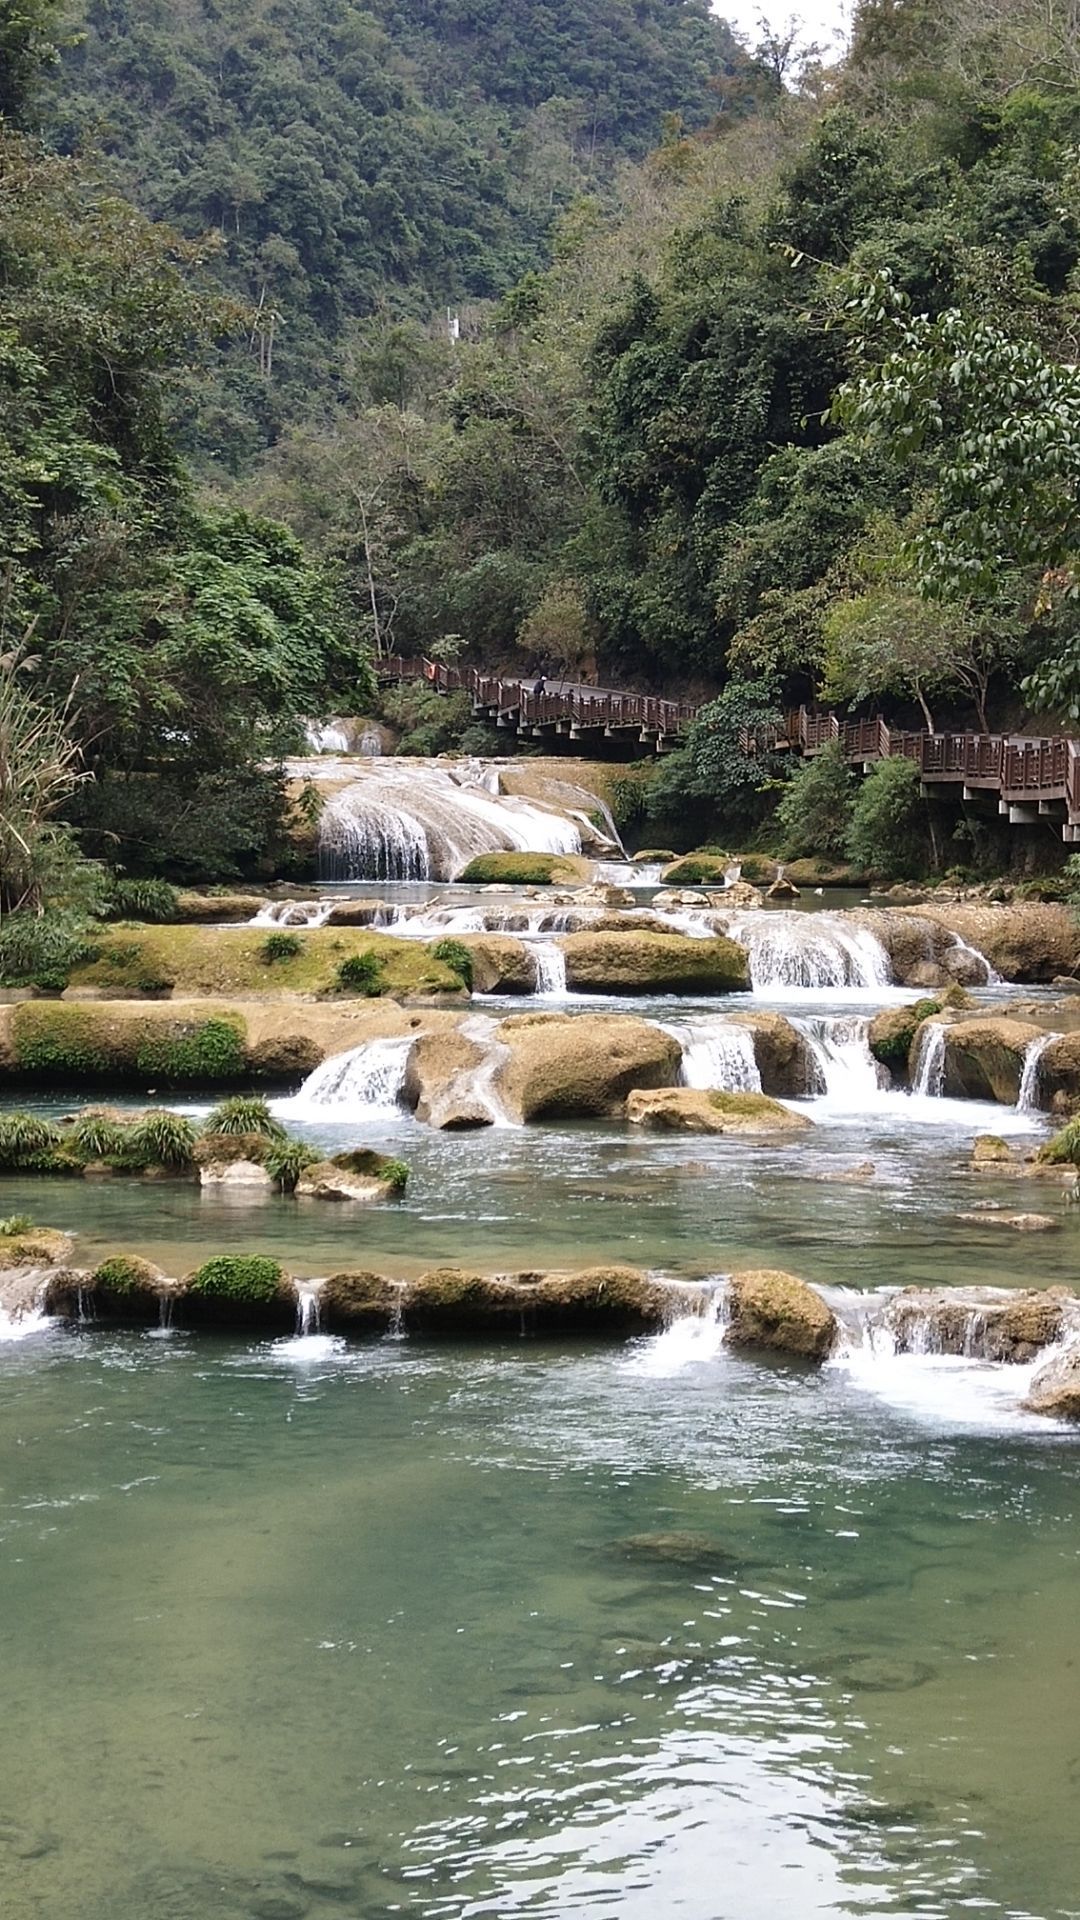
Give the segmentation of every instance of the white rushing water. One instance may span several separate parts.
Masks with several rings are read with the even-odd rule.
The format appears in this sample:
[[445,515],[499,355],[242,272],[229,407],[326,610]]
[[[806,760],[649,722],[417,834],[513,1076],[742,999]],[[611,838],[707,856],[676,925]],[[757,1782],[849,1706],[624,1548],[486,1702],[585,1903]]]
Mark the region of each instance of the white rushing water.
[[401,1116],[400,1101],[414,1036],[376,1038],[346,1052],[330,1057],[308,1075],[295,1096],[272,1103],[277,1114],[310,1120],[329,1115],[336,1120],[366,1121]]
[[283,928],[299,928],[310,929],[324,926],[327,922],[335,904],[333,900],[317,901],[302,901],[286,900],[266,903],[252,918],[250,925]]
[[585,842],[611,844],[582,811],[558,798],[550,802],[501,792],[499,768],[475,761],[455,765],[384,761],[347,768],[348,783],[327,799],[320,818],[320,864],[325,879],[451,880],[480,854],[505,851],[579,855]]
[[745,1027],[718,1017],[665,1024],[664,1029],[678,1041],[682,1049],[681,1084],[693,1088],[738,1092],[762,1092],[761,1081],[755,1055],[753,1032]]
[[560,1000],[567,997],[567,966],[565,953],[552,941],[533,940],[528,943],[534,969],[534,992],[537,997]]
[[926,1019],[919,1028],[912,1074],[912,1096],[919,1098],[940,1098],[943,1092],[946,1064],[946,1029],[942,1023]]
[[692,1365],[705,1363],[715,1358],[724,1344],[730,1320],[730,1297],[726,1277],[719,1276],[703,1284],[709,1292],[702,1311],[678,1312],[660,1332],[643,1339],[623,1365],[626,1371],[657,1379],[667,1378]]
[[341,724],[333,722],[325,723],[308,722],[305,726],[304,731],[307,744],[311,751],[317,754],[328,754],[341,755],[350,753],[350,741],[347,731]]
[[818,1096],[842,1112],[854,1113],[878,1106],[882,1093],[889,1087],[889,1074],[872,1055],[869,1043],[870,1018],[858,1015],[840,1016],[792,1016],[792,1023],[805,1039],[817,1070],[819,1084],[814,1090]]
[[883,944],[869,928],[846,922],[834,914],[754,910],[731,918],[727,924],[730,936],[748,949],[752,991],[760,998],[789,998],[793,994],[845,990],[872,993],[879,1001],[888,998],[893,979],[890,958]]
[[1050,1032],[1031,1041],[1026,1050],[1018,1092],[1017,1109],[1018,1113],[1036,1113],[1040,1111],[1039,1094],[1039,1065],[1042,1055],[1055,1039],[1059,1037],[1056,1033]]

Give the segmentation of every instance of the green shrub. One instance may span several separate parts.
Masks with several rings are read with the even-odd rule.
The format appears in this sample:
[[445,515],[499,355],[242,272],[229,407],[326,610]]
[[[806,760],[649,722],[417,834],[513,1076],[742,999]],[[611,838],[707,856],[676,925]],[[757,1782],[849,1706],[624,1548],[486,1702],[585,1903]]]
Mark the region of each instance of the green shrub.
[[266,1256],[218,1256],[205,1263],[192,1275],[187,1290],[199,1297],[237,1304],[267,1304],[276,1300],[285,1278],[284,1271],[277,1262]]
[[787,785],[776,810],[776,822],[780,832],[785,857],[792,858],[807,855],[836,858],[843,857],[847,845],[854,797],[854,779],[845,762],[838,742],[830,741],[819,753],[803,762]]
[[78,916],[66,911],[57,911],[39,915],[24,911],[6,914],[0,922],[0,985],[35,985],[46,991],[63,991],[73,966],[95,954],[95,949],[86,932],[85,924]]
[[262,1163],[277,1188],[283,1193],[293,1193],[301,1175],[307,1167],[317,1163],[323,1156],[306,1141],[286,1138],[270,1147]]
[[161,924],[175,921],[178,909],[178,894],[176,889],[164,880],[149,878],[122,879],[116,877],[111,887],[106,906],[105,917],[109,919],[132,919]]
[[375,952],[364,952],[349,956],[340,963],[336,971],[336,983],[339,990],[352,993],[359,993],[366,997],[377,997],[383,993],[383,960]]
[[728,856],[694,853],[679,859],[663,876],[665,885],[685,886],[710,885],[722,885],[724,881],[724,872],[729,861]]
[[303,951],[303,942],[297,934],[284,930],[276,930],[268,935],[260,951],[260,958],[265,964],[269,965],[293,959]]
[[445,938],[433,943],[430,949],[432,957],[445,965],[461,979],[464,986],[471,991],[473,982],[473,961],[471,952],[459,939]]
[[4,1217],[0,1217],[0,1238],[15,1238],[33,1230],[35,1224],[31,1215],[24,1214],[14,1214]]
[[898,757],[880,760],[870,771],[855,796],[847,842],[848,857],[859,869],[886,879],[917,877],[926,871],[927,811],[921,795],[919,770],[913,761]]
[[141,1114],[128,1131],[123,1149],[130,1157],[144,1165],[186,1167],[192,1164],[196,1137],[195,1130],[188,1117],[167,1109],[157,1109]]
[[237,1135],[258,1135],[269,1139],[282,1140],[286,1139],[286,1130],[274,1116],[265,1098],[253,1095],[235,1095],[220,1102],[207,1117],[203,1130],[205,1134]]
[[121,1121],[108,1109],[89,1107],[77,1114],[67,1137],[69,1145],[81,1156],[89,1161],[119,1158],[124,1152],[130,1136],[130,1127]]
[[1042,1162],[1052,1164],[1067,1164],[1080,1167],[1080,1114],[1067,1122],[1065,1126],[1041,1147],[1037,1157]]
[[170,1083],[209,1084],[232,1081],[244,1077],[247,1066],[243,1027],[239,1021],[223,1017],[211,1017],[186,1032],[169,1031],[148,1033],[137,1049],[135,1064],[140,1075]]
[[0,1169],[36,1169],[62,1146],[62,1138],[59,1128],[49,1121],[24,1110],[0,1115]]

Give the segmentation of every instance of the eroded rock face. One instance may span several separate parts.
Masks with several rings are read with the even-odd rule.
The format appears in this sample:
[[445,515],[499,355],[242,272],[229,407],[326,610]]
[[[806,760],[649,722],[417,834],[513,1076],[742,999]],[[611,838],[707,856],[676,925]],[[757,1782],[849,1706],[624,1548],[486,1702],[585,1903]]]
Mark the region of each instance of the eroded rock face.
[[918,909],[918,917],[950,931],[983,954],[998,973],[1008,981],[1050,982],[1060,975],[1071,975],[1080,961],[1080,926],[1075,915],[1062,905],[1032,902],[1005,906],[962,904],[940,906],[925,904]]
[[805,1039],[786,1017],[776,1012],[763,1010],[730,1015],[731,1023],[742,1026],[752,1031],[755,1057],[763,1092],[774,1098],[796,1098],[810,1094],[817,1087],[817,1072],[812,1053]]
[[1040,1104],[1048,1108],[1056,1104],[1059,1110],[1064,1103],[1072,1103],[1080,1099],[1080,1033],[1060,1034],[1052,1040],[1040,1057],[1038,1065]]
[[801,1279],[781,1270],[753,1270],[731,1275],[729,1343],[735,1346],[758,1347],[821,1361],[830,1353],[837,1335],[837,1322],[822,1296]]
[[1006,1017],[987,1017],[953,1020],[946,1028],[944,1090],[948,1096],[994,1100],[1007,1105],[1016,1105],[1027,1048],[1040,1037],[1040,1028]]
[[1035,1375],[1023,1405],[1026,1410],[1075,1423],[1080,1423],[1080,1344],[1052,1357]]
[[673,933],[641,932],[584,932],[568,935],[562,943],[566,957],[568,985],[576,991],[622,993],[702,992],[717,993],[742,990],[750,986],[746,951],[724,936],[696,940]]
[[421,1034],[409,1053],[404,1082],[404,1099],[415,1108],[417,1118],[439,1129],[462,1130],[493,1124],[493,1108],[476,1094],[477,1075],[488,1057],[484,1043],[459,1028]]
[[662,1326],[672,1311],[672,1290],[630,1267],[611,1266],[570,1273],[521,1273],[497,1277],[455,1268],[437,1269],[403,1288],[402,1309],[406,1327],[421,1332],[483,1332],[586,1333],[629,1334]]
[[482,994],[532,993],[534,989],[534,966],[532,956],[522,942],[509,935],[486,933],[460,936],[461,942],[470,952],[473,966],[473,989]]
[[265,1167],[256,1161],[241,1157],[228,1161],[208,1160],[199,1167],[199,1181],[201,1186],[269,1193],[273,1191],[273,1182]]
[[1060,1337],[1072,1295],[1064,1288],[1007,1293],[999,1290],[963,1288],[923,1289],[904,1289],[888,1304],[882,1317],[900,1352],[953,1355],[998,1362],[1025,1363]]
[[628,1016],[527,1014],[510,1016],[497,1027],[497,1042],[508,1051],[495,1076],[498,1090],[512,1116],[523,1121],[545,1118],[584,1117],[618,1113],[632,1088],[674,1087],[681,1067],[682,1053],[677,1039],[646,1022]]
[[298,1196],[341,1202],[371,1203],[386,1198],[388,1189],[385,1181],[340,1167],[330,1160],[313,1164],[300,1175],[295,1190]]
[[633,1090],[626,1100],[626,1116],[631,1123],[656,1132],[689,1132],[719,1134],[757,1134],[799,1132],[812,1124],[807,1116],[793,1111],[763,1094],[713,1091],[681,1087],[652,1090]]

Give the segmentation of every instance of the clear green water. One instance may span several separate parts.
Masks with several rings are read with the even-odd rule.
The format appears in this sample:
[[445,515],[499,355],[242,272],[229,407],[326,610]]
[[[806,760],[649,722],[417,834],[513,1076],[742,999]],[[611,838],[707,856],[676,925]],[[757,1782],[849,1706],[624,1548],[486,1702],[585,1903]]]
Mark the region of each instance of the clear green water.
[[[54,1333],[0,1349],[0,1593],[4,1662],[0,1749],[0,1870],[5,1920],[333,1920],[333,1916],[589,1916],[589,1920],[774,1920],[781,1915],[1070,1916],[1080,1911],[1080,1688],[1075,1617],[1080,1548],[1074,1447],[1048,1432],[965,1431],[885,1405],[836,1370],[820,1376],[718,1354],[680,1367],[652,1345],[602,1352],[517,1346],[459,1351],[388,1341],[357,1349]],[[635,1536],[692,1535],[669,1548]]]

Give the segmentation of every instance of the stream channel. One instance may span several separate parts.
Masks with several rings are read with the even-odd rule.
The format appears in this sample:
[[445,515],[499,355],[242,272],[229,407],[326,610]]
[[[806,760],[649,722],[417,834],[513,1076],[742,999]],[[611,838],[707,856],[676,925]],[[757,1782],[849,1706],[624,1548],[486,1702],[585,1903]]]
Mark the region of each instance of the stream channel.
[[[586,1916],[599,1920],[775,1920],[784,1915],[1074,1920],[1080,1912],[1080,1495],[1075,1434],[1020,1410],[1015,1368],[878,1350],[853,1335],[820,1371],[732,1352],[718,1310],[625,1345],[335,1340],[311,1330],[277,1342],[11,1321],[0,1339],[0,1593],[5,1679],[0,1735],[0,1880],[5,1920],[292,1920]],[[362,1264],[405,1276],[448,1261],[493,1270],[622,1261],[702,1282],[742,1266],[782,1266],[823,1288],[857,1331],[859,1297],[904,1284],[1047,1285],[1076,1278],[1080,1211],[1039,1193],[1062,1218],[1055,1232],[1021,1238],[958,1220],[974,1199],[966,1159],[977,1132],[1041,1138],[1045,1115],[879,1088],[864,1045],[865,1019],[903,991],[881,983],[759,989],[818,1043],[825,1091],[803,1103],[815,1129],[771,1140],[638,1136],[617,1120],[438,1134],[394,1105],[394,1062],[353,1061],[332,1099],[285,1096],[290,1127],[329,1149],[362,1142],[399,1152],[413,1170],[403,1202],[364,1211],[290,1200],[252,1202],[181,1184],[4,1181],[4,1205],[74,1231],[81,1265],[123,1245],[182,1273],[215,1251],[267,1251],[306,1275]],[[682,1032],[687,1076],[745,1057],[715,1030],[746,996],[725,1001],[559,1002],[632,1011]],[[985,1175],[977,1199],[1017,1206],[1016,1183]],[[543,1004],[519,998],[475,1003],[482,1019]],[[986,986],[975,997],[995,1008],[1033,990]]]

